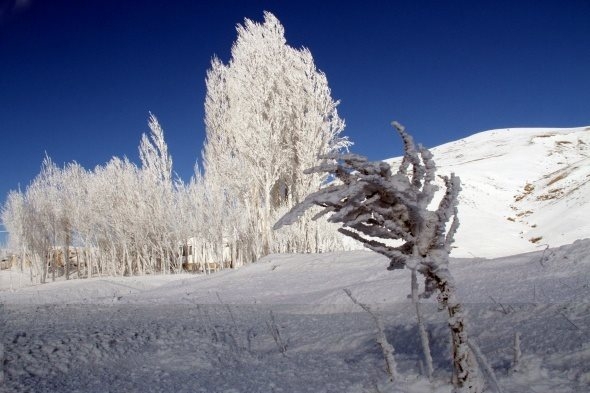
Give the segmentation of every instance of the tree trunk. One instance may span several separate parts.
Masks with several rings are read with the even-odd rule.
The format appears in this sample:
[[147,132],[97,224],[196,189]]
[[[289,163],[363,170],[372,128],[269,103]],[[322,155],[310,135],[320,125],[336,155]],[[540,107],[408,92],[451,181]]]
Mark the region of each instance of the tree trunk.
[[466,325],[466,319],[463,306],[459,301],[457,296],[454,280],[447,267],[438,265],[436,270],[432,269],[428,273],[434,279],[440,292],[438,296],[438,301],[441,308],[446,308],[449,316],[448,323],[451,333],[453,366],[456,378],[456,387],[455,391],[458,393],[479,393],[483,391],[478,365],[474,355],[469,347],[467,330]]
[[24,263],[26,255],[25,247],[23,245],[21,253],[20,266],[20,272],[23,273],[24,271]]
[[92,278],[93,270],[93,264],[92,266],[93,261],[93,257],[92,250],[88,250],[86,251],[87,259],[87,276],[88,278]]
[[80,273],[80,263],[79,252],[78,248],[80,247],[76,247],[75,249],[76,255],[76,262],[77,278],[79,279],[81,278]]
[[418,284],[417,280],[416,269],[412,269],[411,284],[411,293],[412,301],[415,307],[417,319],[417,323],[422,346],[426,365],[426,370],[428,379],[432,382],[433,370],[433,362],[430,350],[429,340],[427,332],[425,328],[421,312],[419,300],[418,295]]
[[271,227],[270,223],[271,209],[271,187],[269,182],[267,182],[264,192],[265,192],[264,209],[262,220],[262,256],[270,255],[271,250]]
[[48,262],[46,257],[44,258],[42,257],[38,259],[41,259],[42,263],[42,270],[41,283],[46,283],[47,277],[47,266]]
[[56,270],[58,263],[59,256],[57,250],[58,249],[54,250],[52,249],[50,252],[50,257],[52,269],[52,281],[55,282],[56,274]]
[[70,231],[66,232],[64,250],[64,262],[65,270],[66,280],[70,280],[69,279],[70,270],[69,257],[70,233],[69,232]]

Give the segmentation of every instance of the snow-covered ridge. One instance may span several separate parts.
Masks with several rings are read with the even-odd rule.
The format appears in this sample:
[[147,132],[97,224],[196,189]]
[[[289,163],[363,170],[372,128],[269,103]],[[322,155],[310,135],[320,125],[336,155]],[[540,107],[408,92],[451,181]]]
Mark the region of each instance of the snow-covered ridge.
[[[561,129],[547,128],[514,128],[481,132],[431,149],[440,175],[454,172],[461,178],[463,190],[460,195],[459,217],[461,224],[452,255],[456,257],[496,257],[537,250],[548,245],[553,247],[571,243],[577,239],[590,237],[590,127]],[[400,158],[387,160],[395,164]]]

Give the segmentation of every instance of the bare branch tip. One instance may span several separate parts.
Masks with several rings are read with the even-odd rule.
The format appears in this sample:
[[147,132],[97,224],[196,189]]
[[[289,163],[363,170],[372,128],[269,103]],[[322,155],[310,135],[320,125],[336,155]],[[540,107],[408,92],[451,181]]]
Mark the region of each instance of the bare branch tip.
[[402,124],[395,120],[391,122],[391,125],[395,128],[400,132],[405,132],[405,128]]

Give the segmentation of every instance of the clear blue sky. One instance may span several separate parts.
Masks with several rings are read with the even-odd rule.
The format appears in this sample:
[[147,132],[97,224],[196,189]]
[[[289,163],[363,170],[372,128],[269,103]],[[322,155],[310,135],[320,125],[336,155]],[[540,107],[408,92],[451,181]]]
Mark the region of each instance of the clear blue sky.
[[570,127],[590,125],[590,0],[382,1],[343,2],[339,1],[230,1],[0,0],[0,202],[11,188],[26,187],[39,170],[45,151],[60,165],[74,160],[89,168],[123,154],[137,162],[140,133],[147,131],[148,110],[156,114],[163,126],[176,171],[185,181],[189,179],[205,138],[203,105],[205,93],[205,74],[214,53],[227,62],[236,33],[235,25],[247,17],[261,22],[263,10],[272,11],[284,25],[289,45],[310,48],[318,67],[326,73],[335,98],[341,100],[340,113],[347,121],[345,133],[356,143],[352,150],[376,160],[400,154],[400,143],[388,125],[393,118],[405,124],[418,141],[430,147],[487,129],[532,126]]

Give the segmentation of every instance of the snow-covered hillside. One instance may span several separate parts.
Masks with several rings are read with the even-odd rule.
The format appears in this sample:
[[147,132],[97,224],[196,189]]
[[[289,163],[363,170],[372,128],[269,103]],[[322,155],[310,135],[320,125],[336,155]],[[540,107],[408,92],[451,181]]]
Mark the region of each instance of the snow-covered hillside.
[[[544,128],[524,129],[515,128],[482,132],[460,140],[442,145],[431,149],[440,174],[456,173],[462,179],[463,189],[460,195],[459,218],[461,223],[452,255],[458,257],[497,257],[542,249],[548,245],[552,247],[570,243],[577,239],[590,237],[590,127],[583,128],[555,129]],[[398,162],[400,158],[389,161]]]
[[[102,278],[64,281],[0,292],[2,343],[4,347],[4,386],[0,381],[0,392],[249,392],[450,393],[450,353],[446,314],[438,311],[434,299],[424,303],[426,327],[431,340],[435,371],[432,386],[420,371],[423,363],[413,307],[407,297],[410,284],[409,271],[386,271],[387,259],[369,251],[298,255],[272,255],[244,268],[207,275],[184,275]],[[590,382],[590,239],[555,249],[496,259],[452,259],[451,266],[470,317],[470,333],[493,368],[504,393],[586,392]],[[352,303],[343,290],[348,288],[359,301],[370,305],[382,317],[388,339],[394,347],[400,379],[389,385],[371,316]],[[522,356],[518,371],[513,371],[513,340],[516,332],[520,333]],[[16,275],[3,270],[0,275]]]

